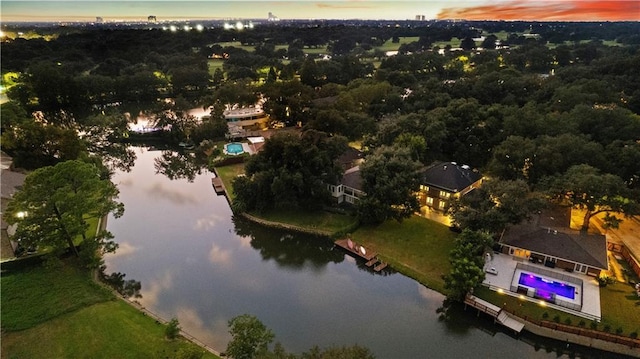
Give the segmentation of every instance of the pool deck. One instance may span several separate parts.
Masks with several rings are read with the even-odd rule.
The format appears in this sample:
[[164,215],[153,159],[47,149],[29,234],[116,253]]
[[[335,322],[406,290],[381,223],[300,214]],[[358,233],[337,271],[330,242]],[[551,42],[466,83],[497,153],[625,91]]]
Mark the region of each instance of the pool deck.
[[[511,292],[510,289],[517,263],[523,262],[535,266],[539,266],[520,259],[505,254],[493,253],[490,261],[485,264],[485,268],[494,267],[498,271],[497,275],[487,273],[483,284],[494,290],[501,289],[506,293],[510,295],[517,296],[518,294]],[[552,304],[547,304],[551,307],[563,311],[590,319],[595,318],[601,319],[600,289],[596,279],[594,277],[578,274],[574,272],[570,275],[583,280],[582,296],[582,308],[579,312],[563,307]],[[557,273],[563,275],[567,275],[566,271],[553,269],[540,265],[540,267]],[[533,298],[526,299],[532,301],[538,301]]]

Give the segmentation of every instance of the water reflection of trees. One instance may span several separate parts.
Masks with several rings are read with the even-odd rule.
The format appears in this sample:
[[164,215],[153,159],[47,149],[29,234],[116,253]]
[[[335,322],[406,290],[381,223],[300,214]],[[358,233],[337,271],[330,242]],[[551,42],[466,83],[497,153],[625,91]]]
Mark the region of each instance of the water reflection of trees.
[[307,267],[315,270],[319,270],[325,267],[329,263],[341,263],[344,259],[344,253],[335,249],[333,243],[328,239],[321,237],[284,231],[265,227],[258,225],[239,217],[234,217],[235,231],[237,235],[243,236],[251,238],[251,246],[259,251],[264,261],[273,260],[280,266],[286,268],[301,269]]
[[162,151],[162,155],[154,160],[154,166],[157,174],[162,174],[172,180],[179,179],[186,179],[190,182],[193,182],[196,176],[201,174],[206,167],[207,163],[206,155],[198,152],[180,151],[167,150],[168,151]]

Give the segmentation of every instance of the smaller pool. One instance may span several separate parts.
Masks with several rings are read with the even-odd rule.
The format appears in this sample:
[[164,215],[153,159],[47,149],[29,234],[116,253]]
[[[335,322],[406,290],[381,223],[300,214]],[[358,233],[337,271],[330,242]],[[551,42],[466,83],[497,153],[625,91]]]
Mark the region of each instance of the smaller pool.
[[233,155],[237,155],[243,153],[244,151],[243,145],[240,143],[229,143],[225,145],[225,149],[227,153]]
[[546,278],[539,277],[529,273],[521,272],[519,280],[519,284],[536,289],[536,295],[548,300],[553,298],[553,295],[556,295],[573,300],[575,297],[575,288],[568,284],[551,280]]

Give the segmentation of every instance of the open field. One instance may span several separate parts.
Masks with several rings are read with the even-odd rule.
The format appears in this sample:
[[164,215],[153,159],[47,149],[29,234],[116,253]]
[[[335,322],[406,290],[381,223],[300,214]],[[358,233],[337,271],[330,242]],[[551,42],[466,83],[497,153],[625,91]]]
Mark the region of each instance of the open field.
[[[164,338],[165,325],[157,322],[123,301],[116,299],[112,292],[93,281],[88,273],[65,261],[56,266],[47,268],[40,266],[9,273],[3,273],[0,282],[2,287],[1,298],[2,339],[1,346],[2,358],[126,358],[173,357],[180,348],[200,348],[191,343],[181,339],[170,341]],[[207,352],[203,358],[217,358]]]
[[421,217],[414,216],[400,223],[390,220],[378,226],[362,226],[351,234],[353,240],[378,253],[380,257],[395,269],[415,279],[438,292],[444,293],[444,282],[441,275],[449,273],[451,267],[449,261],[449,252],[453,249],[455,233],[451,232],[448,227]]

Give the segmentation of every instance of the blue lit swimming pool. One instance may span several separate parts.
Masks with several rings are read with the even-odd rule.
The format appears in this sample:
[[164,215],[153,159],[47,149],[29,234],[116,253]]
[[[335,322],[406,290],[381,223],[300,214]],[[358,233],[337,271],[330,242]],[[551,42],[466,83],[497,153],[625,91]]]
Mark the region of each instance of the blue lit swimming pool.
[[552,298],[552,293],[559,296],[573,300],[575,297],[575,287],[565,283],[559,282],[533,275],[534,274],[522,272],[519,279],[519,284],[536,289],[536,295],[543,298],[548,299]]
[[225,145],[225,148],[227,153],[232,155],[236,155],[240,154],[244,152],[243,145],[240,143],[229,143]]

